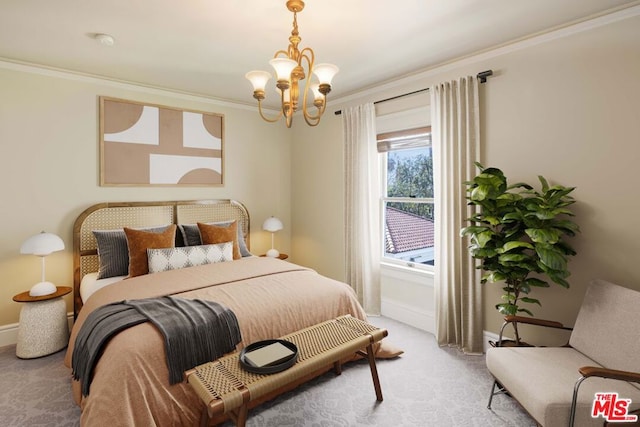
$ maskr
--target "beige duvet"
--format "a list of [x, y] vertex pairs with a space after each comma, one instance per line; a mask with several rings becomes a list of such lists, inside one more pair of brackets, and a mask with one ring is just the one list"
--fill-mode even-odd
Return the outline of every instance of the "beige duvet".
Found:
[[[238, 348], [259, 340], [278, 337], [341, 315], [349, 314], [361, 319], [367, 319], [352, 289], [348, 285], [322, 276], [311, 270], [278, 259], [251, 257], [234, 261], [170, 271], [131, 278], [104, 288], [92, 295], [80, 312], [72, 330], [64, 364], [71, 368], [71, 357], [77, 332], [90, 312], [101, 305], [122, 300], [170, 295], [216, 301], [232, 309], [238, 318], [243, 340]], [[89, 395], [82, 399], [78, 382], [73, 382], [74, 397], [82, 409], [81, 422], [82, 426], [175, 426], [196, 425], [203, 407], [198, 398], [186, 383], [169, 385], [163, 338], [151, 323], [145, 323], [118, 333], [106, 346], [103, 354], [95, 369]], [[393, 349], [385, 349], [384, 343], [378, 350], [378, 357], [392, 356]]]

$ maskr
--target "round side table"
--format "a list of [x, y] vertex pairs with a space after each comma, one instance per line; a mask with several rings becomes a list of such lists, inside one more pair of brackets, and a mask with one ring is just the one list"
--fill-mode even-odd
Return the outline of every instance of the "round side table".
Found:
[[29, 295], [28, 291], [15, 295], [12, 299], [17, 302], [25, 303], [20, 312], [17, 344], [16, 349], [16, 357], [24, 359], [36, 358], [54, 353], [68, 346], [69, 332], [66, 311], [66, 304], [62, 297], [72, 291], [71, 287], [57, 287], [57, 291], [52, 294], [34, 297]]
[[[275, 257], [285, 261], [289, 256], [288, 254], [280, 253], [278, 257]], [[259, 256], [263, 257], [267, 257], [267, 255], [266, 254], [262, 254]]]

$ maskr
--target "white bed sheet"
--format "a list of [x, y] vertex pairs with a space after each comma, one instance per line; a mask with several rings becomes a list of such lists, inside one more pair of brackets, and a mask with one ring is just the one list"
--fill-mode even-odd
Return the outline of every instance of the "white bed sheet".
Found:
[[118, 276], [107, 278], [101, 279], [97, 279], [99, 273], [95, 272], [86, 274], [83, 278], [80, 285], [80, 295], [84, 304], [92, 294], [98, 290], [104, 287], [120, 281], [128, 276]]

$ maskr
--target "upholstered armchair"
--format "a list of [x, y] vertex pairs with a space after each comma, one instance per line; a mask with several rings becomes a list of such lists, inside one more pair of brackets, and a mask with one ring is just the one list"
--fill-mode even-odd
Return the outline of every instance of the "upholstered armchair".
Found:
[[[487, 351], [486, 364], [495, 379], [488, 406], [490, 410], [494, 394], [507, 393], [518, 401], [529, 414], [542, 426], [602, 426], [604, 422], [627, 416], [632, 418], [640, 413], [640, 292], [600, 280], [596, 280], [590, 284], [573, 328], [568, 328], [557, 322], [517, 316], [507, 316], [496, 347]], [[517, 325], [518, 323], [535, 325], [540, 327], [571, 330], [568, 345], [561, 347], [508, 347], [502, 345], [502, 335], [506, 325]]]

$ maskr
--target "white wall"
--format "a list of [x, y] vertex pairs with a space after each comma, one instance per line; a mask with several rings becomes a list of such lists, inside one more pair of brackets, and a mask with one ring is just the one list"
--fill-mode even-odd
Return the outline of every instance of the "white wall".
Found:
[[[28, 289], [40, 278], [40, 261], [37, 257], [19, 254], [20, 245], [28, 237], [44, 229], [62, 236], [67, 249], [47, 257], [47, 279], [59, 285], [72, 286], [72, 227], [76, 216], [92, 204], [107, 201], [141, 201], [231, 198], [244, 203], [250, 212], [252, 222], [251, 248], [254, 253], [264, 253], [270, 246], [270, 235], [261, 230], [261, 223], [271, 214], [283, 219], [286, 228], [277, 234], [278, 247], [284, 252], [290, 252], [291, 219], [290, 210], [291, 179], [290, 132], [284, 125], [268, 124], [260, 119], [255, 109], [231, 105], [214, 100], [13, 64], [0, 62], [0, 193], [2, 216], [0, 228], [0, 327], [16, 323], [21, 305], [12, 301], [12, 296]], [[101, 95], [194, 110], [221, 113], [225, 115], [225, 185], [221, 187], [99, 187], [98, 124], [98, 99]], [[72, 310], [71, 297], [67, 295], [68, 308]]]
[[[483, 164], [502, 168], [511, 182], [524, 181], [536, 184], [538, 175], [543, 175], [553, 183], [576, 187], [575, 219], [583, 232], [571, 242], [579, 254], [570, 261], [572, 287], [568, 290], [555, 286], [533, 294], [542, 301], [542, 306], [532, 309], [537, 316], [573, 324], [588, 281], [597, 277], [616, 282], [640, 290], [640, 270], [636, 267], [640, 246], [640, 228], [635, 226], [638, 207], [636, 179], [640, 149], [640, 18], [634, 16], [604, 25], [594, 22], [575, 28], [585, 30], [569, 34], [573, 29], [565, 29], [559, 38], [549, 35], [432, 70], [329, 104], [335, 110], [354, 104], [382, 99], [492, 68], [495, 74], [481, 89]], [[292, 213], [295, 223], [293, 242], [294, 251], [314, 250], [322, 256], [305, 255], [305, 259], [321, 273], [337, 275], [344, 270], [342, 233], [344, 228], [342, 212], [344, 192], [340, 118], [329, 113], [323, 120], [322, 135], [296, 126], [292, 150]], [[493, 307], [499, 302], [500, 286], [495, 284], [484, 287], [485, 329], [497, 333], [502, 318]], [[415, 301], [416, 308], [425, 309], [430, 301]]]

